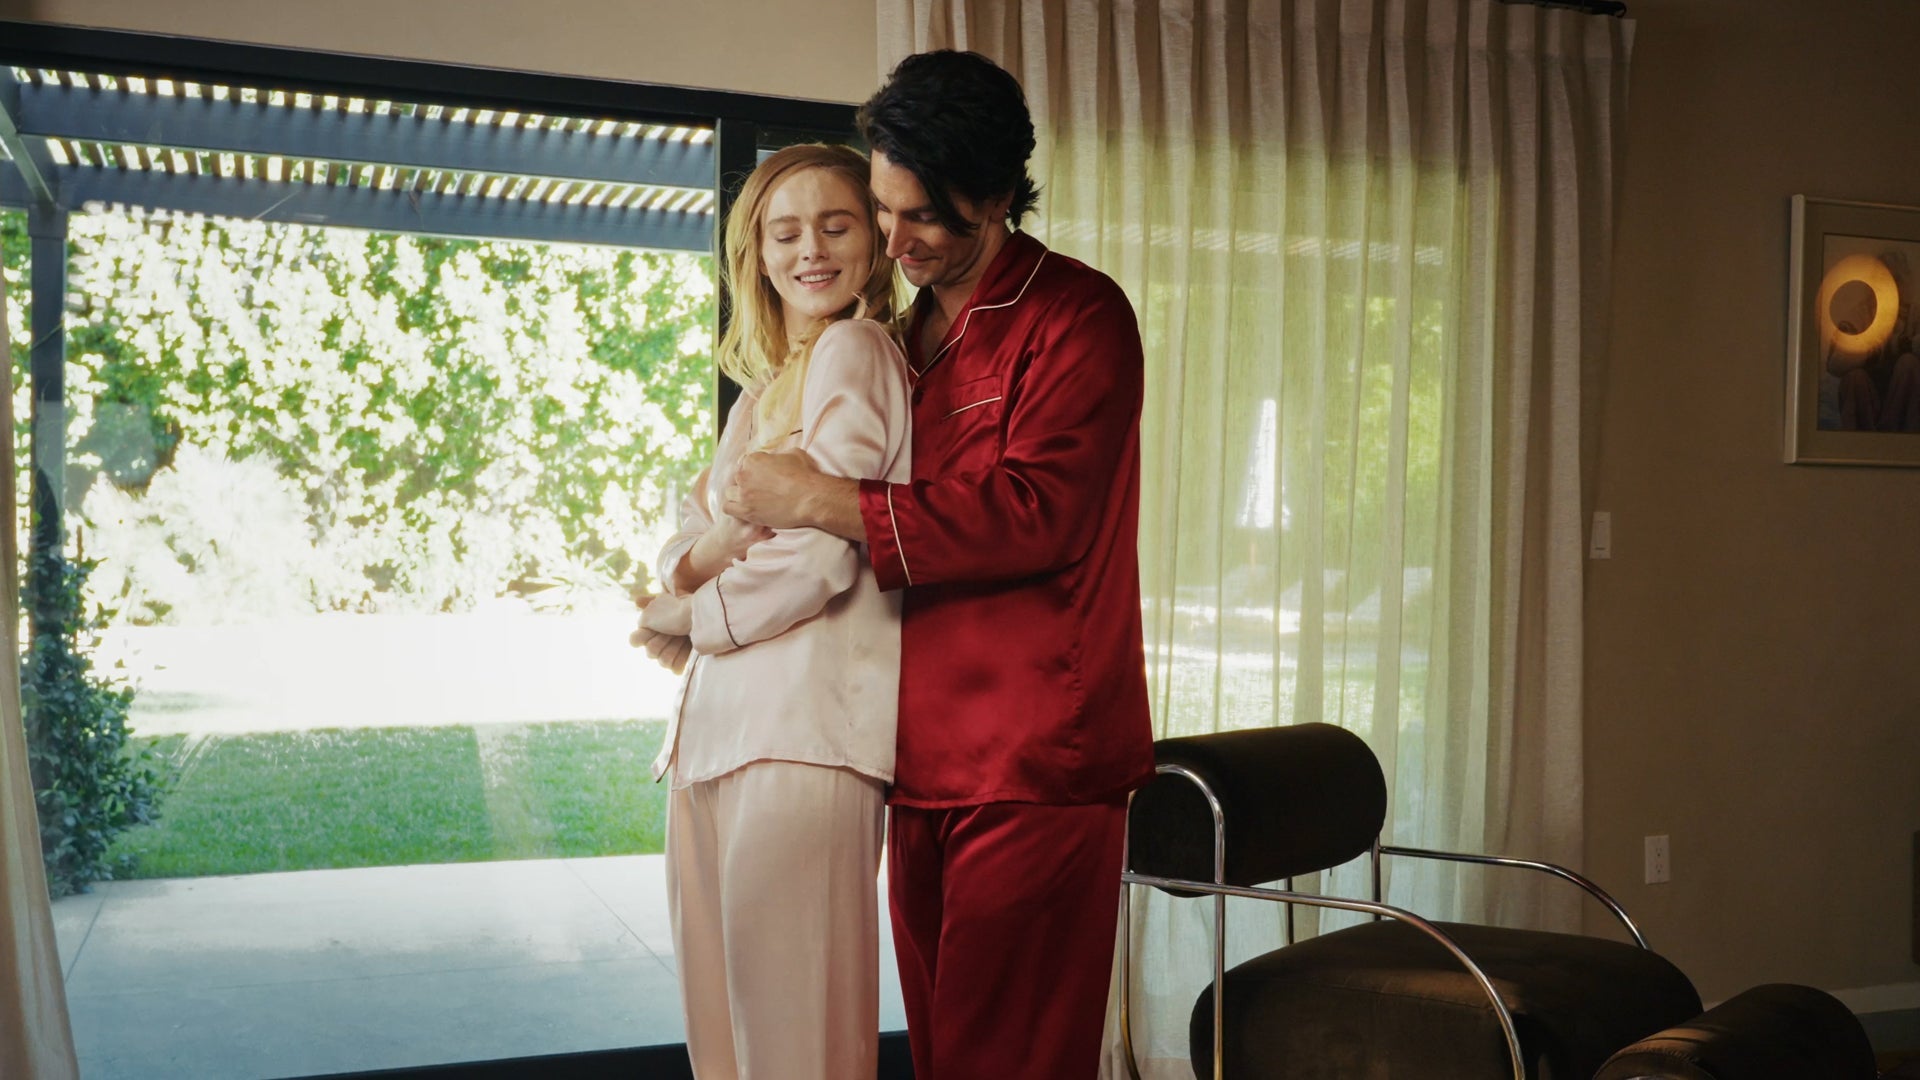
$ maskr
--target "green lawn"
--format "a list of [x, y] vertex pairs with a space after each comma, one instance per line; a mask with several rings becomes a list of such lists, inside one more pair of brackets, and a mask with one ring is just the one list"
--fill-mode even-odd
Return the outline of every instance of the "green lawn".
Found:
[[325, 868], [659, 852], [663, 849], [666, 790], [652, 782], [648, 771], [665, 731], [662, 722], [572, 722], [487, 727], [371, 728], [204, 738], [196, 743], [179, 736], [147, 741], [174, 775], [156, 824], [124, 834], [114, 852], [135, 857], [131, 878], [165, 878]]

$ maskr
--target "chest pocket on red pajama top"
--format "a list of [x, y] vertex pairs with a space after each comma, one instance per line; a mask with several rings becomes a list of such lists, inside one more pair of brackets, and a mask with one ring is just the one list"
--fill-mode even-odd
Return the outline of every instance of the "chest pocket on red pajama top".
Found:
[[1004, 404], [1001, 380], [997, 374], [956, 383], [931, 397], [931, 407], [923, 411], [926, 421], [919, 429], [915, 455], [942, 462], [946, 468], [986, 465], [998, 460], [1002, 447], [1002, 423]]

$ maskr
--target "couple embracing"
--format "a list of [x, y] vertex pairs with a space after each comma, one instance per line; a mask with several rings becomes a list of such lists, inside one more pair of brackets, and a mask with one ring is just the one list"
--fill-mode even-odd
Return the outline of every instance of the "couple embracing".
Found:
[[[670, 778], [667, 880], [691, 1056], [699, 1080], [866, 1080], [876, 1074], [878, 870], [884, 846], [893, 933], [918, 1080], [1088, 1080], [1097, 1075], [1115, 936], [1127, 793], [1152, 773], [1136, 547], [1143, 361], [1134, 312], [1113, 280], [1016, 230], [1038, 197], [1027, 171], [1034, 130], [1018, 81], [977, 54], [943, 51], [906, 58], [857, 115], [870, 160], [845, 147], [793, 146], [772, 155], [749, 176], [725, 226], [725, 268], [735, 306], [718, 360], [744, 390], [658, 564], [661, 595], [643, 595], [635, 643], [686, 677], [655, 775]], [[919, 289], [903, 313], [895, 298], [898, 276]]]

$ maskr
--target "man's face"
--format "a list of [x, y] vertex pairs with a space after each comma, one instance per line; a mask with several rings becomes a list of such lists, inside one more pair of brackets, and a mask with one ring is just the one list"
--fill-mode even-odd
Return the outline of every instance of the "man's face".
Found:
[[906, 279], [914, 286], [940, 289], [970, 287], [985, 269], [989, 232], [1005, 217], [1007, 198], [979, 203], [953, 192], [953, 203], [964, 218], [983, 226], [969, 235], [954, 235], [938, 220], [925, 188], [912, 171], [893, 162], [878, 150], [871, 157], [871, 185], [877, 205], [879, 226], [887, 239], [886, 253], [897, 261]]

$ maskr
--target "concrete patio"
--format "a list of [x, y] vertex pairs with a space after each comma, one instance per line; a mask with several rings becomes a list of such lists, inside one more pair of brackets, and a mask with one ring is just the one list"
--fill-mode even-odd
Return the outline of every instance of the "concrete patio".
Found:
[[[342, 869], [110, 883], [53, 904], [74, 1032], [85, 1080], [254, 1080], [680, 1043], [684, 1038], [660, 855]], [[665, 717], [678, 682], [626, 643], [634, 616], [620, 605], [580, 615], [540, 615], [503, 601], [466, 616], [305, 616], [208, 627], [118, 627], [107, 635], [98, 661], [138, 682], [132, 727], [141, 735], [225, 736], [270, 731], [463, 724], [485, 733], [502, 724]], [[883, 928], [881, 1031], [904, 1029], [891, 948]], [[511, 782], [489, 770], [486, 782]]]
[[[659, 855], [312, 871], [230, 877], [108, 883], [53, 905], [74, 1031], [85, 1080], [250, 1080], [675, 1043], [684, 1039]], [[883, 928], [881, 1031], [904, 1028], [891, 945]]]

